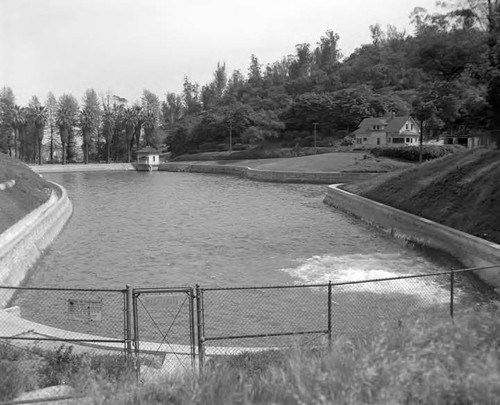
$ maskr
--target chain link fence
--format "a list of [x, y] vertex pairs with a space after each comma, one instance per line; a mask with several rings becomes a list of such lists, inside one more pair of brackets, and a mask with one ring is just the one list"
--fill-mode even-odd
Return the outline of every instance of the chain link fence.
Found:
[[[498, 294], [476, 276], [481, 271], [499, 272], [500, 266], [380, 279], [325, 284], [218, 288], [200, 287], [174, 287], [112, 290], [0, 287], [15, 291], [10, 308], [0, 311], [0, 368], [10, 361], [20, 373], [16, 374], [0, 369], [2, 375], [16, 375], [17, 380], [26, 379], [36, 387], [64, 382], [70, 369], [88, 356], [97, 368], [104, 363], [117, 370], [124, 368], [124, 359], [131, 358], [142, 380], [160, 374], [195, 370], [198, 365], [202, 371], [205, 362], [213, 356], [228, 356], [270, 350], [282, 350], [299, 344], [325, 345], [340, 337], [355, 339], [371, 338], [387, 326], [396, 328], [424, 314], [448, 320], [461, 310], [498, 301]], [[55, 368], [61, 372], [43, 381], [30, 381], [34, 370], [44, 370], [49, 374]], [[70, 367], [61, 371], [61, 363]]]
[[0, 286], [0, 289], [5, 290], [12, 295], [9, 308], [0, 311], [0, 347], [2, 372], [7, 374], [9, 369], [16, 378], [11, 383], [15, 385], [20, 379], [30, 386], [41, 387], [66, 383], [74, 371], [83, 364], [96, 368], [103, 366], [113, 368], [115, 372], [124, 367], [126, 358], [131, 351], [131, 340], [129, 328], [127, 289], [105, 289], [99, 290], [89, 289], [41, 288], [17, 288]]
[[499, 270], [499, 265], [480, 268], [371, 280], [312, 285], [272, 286], [228, 288], [197, 288], [198, 314], [198, 348], [201, 368], [207, 357], [223, 355], [235, 355], [247, 352], [281, 349], [303, 343], [323, 344], [341, 336], [353, 339], [371, 338], [385, 328], [397, 327], [418, 317], [427, 314], [446, 320], [454, 316], [455, 311], [487, 303], [498, 297], [494, 290], [481, 281], [473, 272]]

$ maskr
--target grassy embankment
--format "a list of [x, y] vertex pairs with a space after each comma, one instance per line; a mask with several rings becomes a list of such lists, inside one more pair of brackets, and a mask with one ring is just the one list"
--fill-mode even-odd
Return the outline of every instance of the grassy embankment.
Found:
[[50, 196], [53, 186], [49, 183], [33, 172], [24, 164], [4, 154], [0, 153], [0, 184], [12, 180], [16, 181], [15, 187], [0, 191], [0, 233], [4, 231], [47, 200]]
[[[67, 355], [60, 351], [57, 358], [48, 364], [42, 361], [38, 367], [26, 352], [0, 360], [0, 374], [7, 377], [0, 381], [0, 399], [11, 398], [28, 387], [33, 388], [48, 378], [41, 373], [49, 373], [52, 383], [66, 382], [73, 387], [73, 394], [85, 396], [74, 401], [79, 404], [329, 404], [500, 404], [500, 318], [496, 308], [483, 309], [457, 315], [455, 323], [429, 318], [424, 318], [385, 331], [366, 340], [354, 340], [340, 339], [333, 342], [331, 349], [302, 347], [282, 352], [275, 351], [216, 359], [210, 362], [204, 375], [194, 375], [189, 372], [161, 377], [142, 383], [137, 382], [132, 374], [116, 370], [116, 361], [102, 362], [100, 368], [83, 356]], [[20, 367], [31, 363], [29, 377]]]
[[500, 244], [500, 151], [494, 150], [477, 149], [468, 150], [427, 162], [403, 171], [385, 174], [363, 182], [345, 186], [346, 190], [463, 231]]
[[314, 155], [295, 157], [243, 159], [235, 160], [234, 154], [225, 156], [222, 160], [222, 152], [211, 152], [207, 153], [192, 155], [183, 155], [179, 160], [174, 161], [188, 161], [194, 163], [204, 164], [208, 163], [212, 164], [246, 166], [257, 169], [273, 171], [312, 172], [334, 172], [343, 171], [366, 172], [381, 172], [397, 170], [413, 166], [413, 163], [382, 157], [375, 157], [366, 152], [345, 152], [325, 153]]

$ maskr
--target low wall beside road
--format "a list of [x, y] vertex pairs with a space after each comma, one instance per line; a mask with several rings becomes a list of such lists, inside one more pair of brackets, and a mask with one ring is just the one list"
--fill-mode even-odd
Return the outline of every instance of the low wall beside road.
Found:
[[204, 163], [200, 164], [171, 162], [160, 165], [159, 171], [179, 172], [210, 173], [236, 175], [258, 181], [290, 183], [315, 183], [319, 184], [346, 183], [364, 180], [380, 174], [369, 172], [350, 172], [346, 171], [334, 172], [302, 172], [280, 171], [272, 171], [255, 169], [243, 166], [219, 164], [208, 164]]
[[[22, 283], [31, 268], [41, 256], [47, 247], [53, 242], [72, 214], [72, 205], [64, 188], [56, 184], [60, 191], [60, 198], [54, 190], [49, 200], [2, 233], [0, 235], [0, 285], [17, 287]], [[8, 303], [14, 290], [0, 290], [0, 308], [4, 308]]]
[[345, 212], [349, 213], [398, 237], [448, 253], [468, 267], [498, 266], [498, 268], [478, 271], [477, 275], [493, 287], [500, 288], [500, 245], [494, 243], [441, 224], [345, 191], [338, 188], [338, 185], [331, 185], [328, 189], [324, 202]]

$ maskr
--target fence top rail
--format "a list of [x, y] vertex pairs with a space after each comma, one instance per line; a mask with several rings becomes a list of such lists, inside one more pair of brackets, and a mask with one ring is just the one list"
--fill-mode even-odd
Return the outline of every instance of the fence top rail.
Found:
[[153, 287], [149, 287], [147, 288], [135, 288], [132, 290], [134, 295], [150, 293], [191, 293], [195, 290], [191, 287], [156, 287], [158, 288]]
[[72, 292], [70, 291], [81, 292], [109, 292], [126, 293], [128, 289], [108, 289], [86, 288], [73, 288], [67, 287], [69, 288], [61, 287], [25, 287], [3, 286], [0, 285], [0, 289], [21, 290], [47, 291], [67, 291]]
[[349, 281], [336, 283], [308, 284], [281, 285], [269, 286], [251, 286], [229, 287], [206, 287], [200, 288], [200, 292], [209, 291], [245, 290], [283, 289], [300, 288], [318, 288], [332, 286], [336, 286], [360, 284], [407, 279], [431, 277], [435, 276], [456, 274], [461, 273], [466, 273], [479, 270], [493, 269], [496, 268], [500, 269], [500, 263], [499, 265], [495, 265], [479, 267], [460, 269], [439, 272], [413, 275], [405, 275], [393, 277], [364, 280]]

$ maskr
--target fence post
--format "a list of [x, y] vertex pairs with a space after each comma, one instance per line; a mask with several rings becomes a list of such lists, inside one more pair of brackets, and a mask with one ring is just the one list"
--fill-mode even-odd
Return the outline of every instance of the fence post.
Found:
[[328, 287], [328, 342], [329, 348], [331, 348], [332, 334], [332, 284], [330, 279]]
[[203, 343], [204, 339], [203, 332], [203, 310], [202, 305], [201, 290], [199, 284], [196, 284], [196, 292], [197, 314], [197, 327], [198, 347], [199, 369], [201, 374], [203, 372], [204, 360], [204, 350]]
[[133, 311], [133, 326], [134, 334], [133, 332], [134, 349], [135, 361], [136, 373], [138, 380], [140, 376], [140, 361], [139, 357], [140, 353], [139, 340], [139, 331], [138, 308], [137, 301], [138, 295], [132, 293]]
[[454, 270], [455, 269], [451, 268], [450, 281], [450, 315], [453, 323], [454, 313]]
[[126, 288], [126, 356], [129, 361], [132, 357], [132, 324], [133, 320], [132, 311], [132, 292], [130, 287], [127, 283]]

